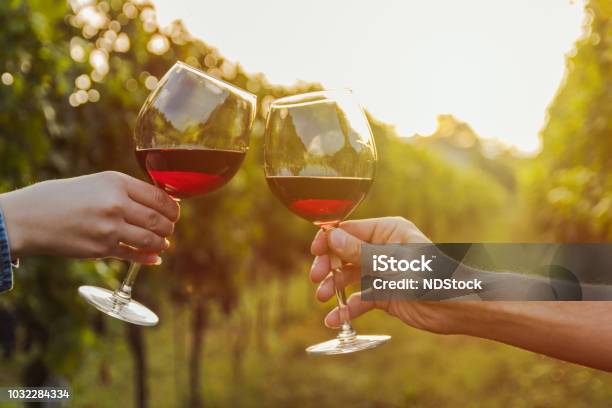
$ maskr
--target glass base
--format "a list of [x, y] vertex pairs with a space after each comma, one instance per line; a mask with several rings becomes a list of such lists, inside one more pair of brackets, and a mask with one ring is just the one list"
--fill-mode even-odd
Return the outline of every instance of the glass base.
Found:
[[355, 335], [355, 336], [347, 339], [337, 338], [308, 347], [305, 351], [309, 354], [318, 355], [328, 355], [345, 354], [375, 348], [385, 343], [391, 339], [391, 336], [387, 335]]
[[158, 316], [144, 305], [132, 299], [123, 299], [118, 297], [111, 291], [103, 288], [91, 286], [81, 286], [79, 289], [79, 295], [83, 298], [90, 304], [106, 314], [113, 317], [133, 324], [145, 326], [153, 326], [157, 324], [159, 320]]

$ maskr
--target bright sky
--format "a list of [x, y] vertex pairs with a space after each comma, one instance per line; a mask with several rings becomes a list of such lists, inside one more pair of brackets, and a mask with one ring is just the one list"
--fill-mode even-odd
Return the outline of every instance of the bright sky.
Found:
[[493, 137], [527, 152], [537, 151], [539, 143], [537, 135], [544, 122], [546, 107], [551, 101], [563, 77], [564, 57], [580, 34], [583, 17], [583, 3], [564, 0], [514, 0], [510, 1], [474, 0], [419, 1], [403, 0], [354, 1], [346, 0], [266, 0], [252, 1], [152, 0], [158, 9], [158, 19], [162, 25], [181, 18], [193, 35], [218, 48], [225, 57], [238, 62], [249, 72], [263, 72], [272, 83], [289, 85], [298, 80], [320, 82], [327, 88], [349, 87], [354, 90], [363, 106], [381, 120], [396, 125], [401, 135], [430, 134], [435, 130], [437, 114], [449, 113], [469, 123], [482, 137]]

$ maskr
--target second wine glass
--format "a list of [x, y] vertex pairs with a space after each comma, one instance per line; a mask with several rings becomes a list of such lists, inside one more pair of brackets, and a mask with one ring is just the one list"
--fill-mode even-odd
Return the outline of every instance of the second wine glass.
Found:
[[[366, 195], [374, 179], [377, 156], [374, 140], [366, 116], [349, 90], [340, 90], [309, 93], [278, 99], [271, 103], [266, 125], [264, 157], [266, 179], [273, 193], [294, 213], [326, 231], [335, 227], [353, 211]], [[376, 347], [388, 341], [391, 336], [381, 335], [357, 335], [351, 324], [344, 290], [341, 285], [342, 263], [336, 256], [330, 255], [331, 269], [341, 321], [340, 331], [336, 338], [307, 348], [309, 354], [344, 354]]]
[[[177, 200], [210, 193], [220, 188], [232, 178], [240, 167], [248, 149], [250, 131], [255, 117], [256, 97], [232, 85], [212, 77], [197, 69], [178, 61], [166, 74], [146, 100], [139, 114], [134, 135], [135, 153], [139, 163], [155, 184]], [[78, 291], [82, 297], [99, 310], [113, 317], [135, 324], [149, 326], [157, 324], [158, 318], [154, 312], [131, 298], [132, 290], [140, 265], [136, 263], [131, 263], [126, 277], [118, 289], [114, 291], [92, 286], [81, 286]]]

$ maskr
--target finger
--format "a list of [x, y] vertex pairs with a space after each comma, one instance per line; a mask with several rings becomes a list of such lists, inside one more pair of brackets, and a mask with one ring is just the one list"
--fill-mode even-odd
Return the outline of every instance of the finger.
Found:
[[377, 225], [381, 222], [382, 218], [375, 218], [371, 219], [365, 219], [344, 221], [339, 224], [339, 227], [357, 238], [367, 242], [371, 242], [375, 230]]
[[328, 252], [328, 249], [326, 232], [320, 229], [315, 236], [311, 245], [311, 253], [317, 256], [322, 255]]
[[412, 222], [402, 217], [383, 217], [379, 218], [346, 221], [339, 224], [339, 227], [357, 238], [370, 243], [376, 244], [399, 243], [407, 243], [411, 242], [418, 243], [424, 243], [431, 242]]
[[[349, 315], [352, 320], [363, 314], [376, 307], [375, 302], [361, 300], [361, 292], [359, 292], [351, 295], [348, 300], [347, 303], [349, 311]], [[324, 322], [327, 327], [332, 328], [336, 328], [340, 326], [340, 316], [339, 311], [337, 306], [325, 317]]]
[[111, 257], [147, 265], [159, 265], [162, 263], [162, 259], [158, 254], [149, 252], [141, 251], [123, 244], [119, 244]]
[[120, 242], [142, 251], [153, 252], [158, 253], [165, 250], [169, 247], [169, 241], [152, 232], [142, 228], [125, 223], [119, 232], [119, 240]]
[[322, 281], [329, 274], [330, 270], [330, 263], [328, 255], [319, 255], [321, 256], [316, 256], [311, 267], [310, 274], [310, 278], [313, 283], [318, 283]]
[[154, 210], [134, 201], [131, 201], [125, 213], [125, 221], [130, 224], [146, 229], [153, 232], [162, 237], [168, 237], [174, 232], [174, 223], [162, 214]]
[[335, 228], [327, 232], [329, 250], [331, 250], [333, 254], [337, 255], [343, 262], [358, 265], [360, 264], [361, 245], [362, 241], [340, 228]]
[[340, 288], [344, 288], [349, 285], [358, 282], [360, 279], [360, 272], [359, 268], [352, 266], [344, 266], [341, 271], [335, 272], [335, 279], [331, 272], [326, 276], [317, 289], [316, 294], [316, 299], [323, 302], [330, 299], [335, 293], [336, 284]]
[[159, 188], [134, 178], [129, 177], [128, 180], [128, 193], [129, 197], [143, 205], [163, 214], [165, 217], [174, 222], [178, 220], [180, 213], [179, 204], [169, 196], [166, 192]]

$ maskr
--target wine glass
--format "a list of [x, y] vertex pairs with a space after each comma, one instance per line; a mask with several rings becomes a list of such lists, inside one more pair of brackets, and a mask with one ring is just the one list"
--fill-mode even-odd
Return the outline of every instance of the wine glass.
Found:
[[[374, 140], [365, 115], [349, 90], [338, 90], [307, 93], [275, 100], [271, 103], [266, 123], [264, 157], [266, 179], [271, 190], [289, 210], [326, 231], [335, 227], [353, 211], [366, 195], [373, 181], [377, 157]], [[388, 341], [391, 336], [381, 335], [357, 335], [351, 325], [344, 290], [337, 282], [341, 282], [342, 262], [338, 257], [330, 255], [331, 270], [341, 319], [341, 328], [336, 338], [307, 348], [309, 354], [344, 354], [376, 347]]]
[[[212, 77], [197, 69], [178, 61], [165, 75], [146, 100], [138, 116], [134, 136], [136, 156], [140, 165], [158, 187], [163, 189], [176, 200], [212, 192], [226, 184], [238, 170], [248, 150], [250, 130], [255, 117], [256, 97], [232, 85]], [[154, 312], [130, 297], [140, 264], [131, 262], [126, 277], [118, 289], [114, 291], [92, 286], [80, 286], [79, 293], [87, 302], [108, 315], [137, 325], [152, 326], [157, 324], [159, 319]]]

